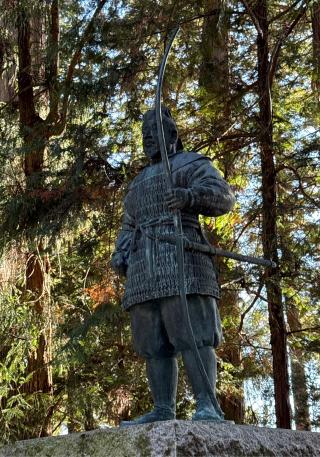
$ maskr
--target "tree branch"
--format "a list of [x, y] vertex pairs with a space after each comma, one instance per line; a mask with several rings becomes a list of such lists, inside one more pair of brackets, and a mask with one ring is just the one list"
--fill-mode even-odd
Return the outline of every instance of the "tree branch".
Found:
[[243, 327], [244, 319], [245, 317], [254, 306], [260, 296], [261, 291], [263, 287], [264, 283], [261, 281], [259, 285], [258, 289], [252, 302], [251, 303], [243, 313], [241, 314], [240, 319], [240, 323], [238, 329], [238, 333], [241, 333]]
[[47, 65], [46, 72], [46, 76], [49, 92], [50, 106], [50, 110], [46, 120], [49, 124], [50, 123], [58, 120], [58, 109], [59, 99], [57, 81], [59, 62], [59, 0], [52, 0], [50, 11], [50, 16], [51, 20], [50, 24], [48, 40]]
[[18, 48], [19, 68], [18, 72], [19, 106], [20, 122], [23, 127], [30, 126], [34, 120], [36, 115], [33, 93], [33, 85], [31, 71], [31, 62], [30, 39], [31, 35], [30, 26], [30, 21], [24, 8], [20, 5], [19, 7], [17, 25], [18, 23]]
[[295, 18], [284, 30], [281, 36], [276, 43], [271, 54], [268, 71], [269, 77], [269, 82], [270, 88], [272, 85], [276, 68], [278, 61], [282, 45], [286, 39], [291, 33], [300, 20], [304, 15], [307, 9], [307, 3], [302, 7], [301, 7], [299, 12]]
[[259, 214], [261, 210], [259, 207], [258, 209], [254, 211], [250, 218], [249, 218], [247, 222], [242, 228], [237, 236], [233, 242], [232, 247], [233, 250], [236, 246], [240, 238], [246, 230], [257, 217]]
[[254, 25], [257, 31], [258, 35], [262, 38], [264, 37], [264, 34], [261, 28], [259, 20], [246, 0], [242, 0], [242, 2]]
[[269, 24], [273, 23], [274, 22], [279, 19], [285, 15], [290, 11], [294, 9], [297, 4], [301, 2], [301, 0], [297, 0], [294, 2], [284, 10], [277, 14], [272, 18], [269, 20]]
[[80, 40], [72, 57], [68, 69], [67, 74], [64, 85], [64, 92], [61, 109], [59, 122], [56, 123], [52, 130], [51, 135], [58, 135], [62, 133], [65, 128], [68, 108], [69, 97], [73, 78], [76, 65], [78, 64], [81, 58], [83, 48], [87, 41], [93, 29], [94, 23], [97, 17], [108, 0], [100, 0], [100, 1]]
[[[245, 276], [241, 276], [241, 277], [235, 279], [228, 282], [224, 283], [221, 285], [221, 289], [223, 289], [227, 288], [227, 286], [237, 283], [241, 281], [243, 281], [244, 277]], [[227, 290], [232, 290], [230, 289], [229, 289]]]
[[302, 180], [301, 177], [298, 172], [294, 167], [287, 165], [280, 165], [276, 170], [276, 174], [284, 169], [286, 169], [290, 170], [294, 174], [297, 179], [299, 184], [298, 187], [301, 192], [305, 198], [311, 202], [315, 207], [320, 208], [320, 203], [319, 203], [313, 198], [308, 194], [305, 191], [302, 184]]
[[247, 335], [245, 335], [244, 338], [244, 340], [246, 344], [241, 343], [241, 346], [244, 347], [251, 347], [257, 350], [259, 350], [272, 351], [272, 348], [270, 347], [259, 346], [252, 343]]
[[320, 328], [320, 326], [317, 326], [313, 327], [309, 327], [301, 329], [289, 331], [285, 333], [287, 333], [287, 335], [291, 335], [291, 334], [303, 332], [310, 331], [318, 331]]

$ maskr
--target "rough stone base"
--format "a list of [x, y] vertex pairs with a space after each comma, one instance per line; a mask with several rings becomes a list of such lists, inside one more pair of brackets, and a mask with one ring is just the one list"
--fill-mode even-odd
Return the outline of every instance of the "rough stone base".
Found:
[[211, 422], [167, 421], [158, 423], [116, 429], [115, 428], [48, 438], [37, 439], [22, 441], [0, 448], [0, 457], [162, 457], [221, 457], [226, 456], [242, 457], [261, 456], [320, 457], [320, 433], [292, 431], [281, 429], [260, 428], [251, 426], [240, 426], [227, 423], [217, 424]]

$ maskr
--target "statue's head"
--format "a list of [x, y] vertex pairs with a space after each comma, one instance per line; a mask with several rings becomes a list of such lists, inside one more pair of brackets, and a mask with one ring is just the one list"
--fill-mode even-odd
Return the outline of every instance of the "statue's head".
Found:
[[[160, 145], [159, 144], [157, 129], [156, 116], [155, 109], [149, 110], [144, 114], [142, 127], [143, 145], [144, 152], [151, 161], [156, 161], [161, 159]], [[165, 107], [162, 107], [162, 114], [164, 134], [168, 155], [176, 154], [178, 139], [178, 133], [176, 124], [172, 117], [169, 109]]]

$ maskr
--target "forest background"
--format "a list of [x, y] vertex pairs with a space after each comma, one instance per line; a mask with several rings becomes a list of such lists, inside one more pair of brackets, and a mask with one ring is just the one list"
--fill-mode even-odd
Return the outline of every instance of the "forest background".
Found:
[[[164, 102], [173, 112], [186, 151], [196, 151], [209, 156], [236, 193], [237, 203], [233, 213], [215, 219], [201, 218], [213, 245], [245, 254], [275, 259], [278, 268], [266, 269], [221, 258], [217, 259], [222, 295], [219, 305], [226, 339], [218, 351], [219, 378], [218, 397], [227, 418], [242, 423], [308, 430], [320, 429], [319, 237], [320, 1], [238, 1], [216, 0], [187, 1], [115, 0], [0, 0], [0, 246], [0, 441], [36, 437], [114, 425], [151, 407], [142, 360], [135, 355], [131, 346], [128, 316], [120, 307], [123, 282], [110, 270], [110, 257], [121, 222], [123, 197], [130, 180], [146, 165], [141, 142], [141, 115], [154, 104], [156, 76], [169, 31], [178, 23], [183, 25], [168, 62], [164, 86]], [[193, 405], [189, 386], [181, 372], [178, 396], [178, 418], [189, 418]]]

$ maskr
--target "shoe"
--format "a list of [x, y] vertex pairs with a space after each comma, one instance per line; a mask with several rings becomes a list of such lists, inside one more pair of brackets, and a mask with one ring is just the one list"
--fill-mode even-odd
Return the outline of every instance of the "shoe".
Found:
[[208, 406], [203, 406], [198, 408], [192, 418], [193, 421], [209, 421], [220, 422], [224, 422], [224, 418], [216, 412], [213, 406], [211, 404], [210, 406], [206, 405]]
[[120, 427], [124, 427], [128, 426], [137, 425], [155, 422], [161, 421], [174, 420], [175, 418], [175, 414], [171, 411], [167, 409], [160, 408], [156, 408], [152, 411], [131, 421], [123, 421], [120, 423]]

